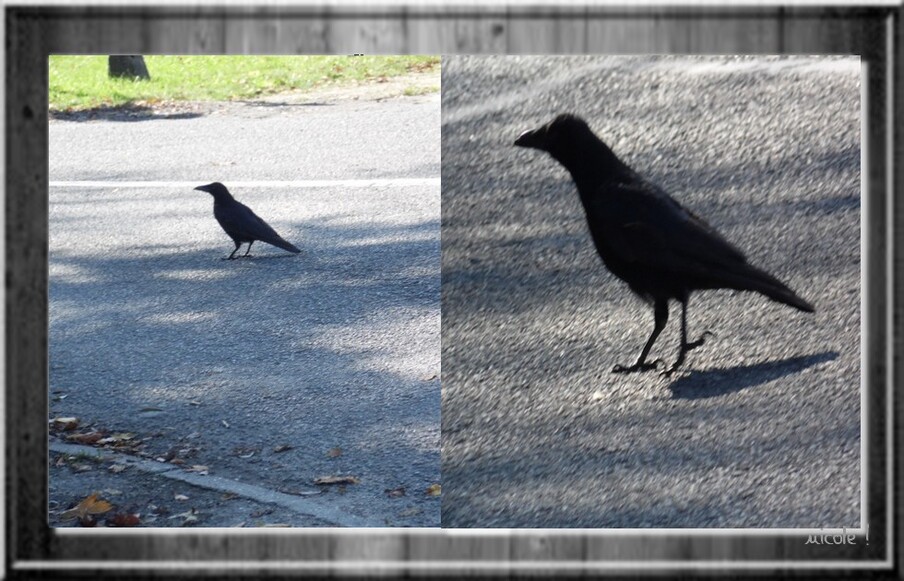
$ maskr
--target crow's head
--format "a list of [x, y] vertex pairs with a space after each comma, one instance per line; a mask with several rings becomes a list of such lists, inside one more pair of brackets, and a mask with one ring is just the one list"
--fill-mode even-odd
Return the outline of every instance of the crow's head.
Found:
[[615, 175], [628, 170], [618, 159], [608, 146], [597, 137], [583, 119], [573, 114], [560, 114], [551, 121], [539, 128], [522, 133], [514, 143], [515, 146], [532, 148], [548, 152], [551, 156], [565, 166], [575, 178], [599, 175], [600, 171], [610, 175]]
[[573, 114], [560, 114], [550, 122], [536, 129], [523, 132], [513, 144], [517, 146], [532, 148], [546, 151], [556, 157], [558, 153], [564, 152], [588, 137], [595, 137], [586, 122], [581, 118]]
[[225, 199], [231, 199], [232, 197], [227, 188], [221, 183], [216, 182], [196, 187], [193, 189], [210, 193], [216, 200]]

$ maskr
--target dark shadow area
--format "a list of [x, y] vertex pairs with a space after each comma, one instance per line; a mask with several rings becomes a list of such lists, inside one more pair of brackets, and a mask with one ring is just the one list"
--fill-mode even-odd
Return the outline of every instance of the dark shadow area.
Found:
[[[427, 365], [413, 356], [425, 341], [439, 349], [438, 322], [434, 338], [423, 320], [439, 319], [439, 224], [436, 219], [412, 225], [347, 224], [347, 215], [287, 224], [280, 229], [303, 249], [297, 256], [257, 241], [249, 258], [223, 260], [233, 246], [225, 236], [210, 245], [172, 244], [120, 248], [115, 254], [50, 249], [49, 374], [51, 391], [64, 392], [69, 397], [51, 404], [51, 414], [72, 414], [103, 429], [147, 435], [146, 452], [161, 456], [174, 446], [193, 449], [190, 462], [211, 466], [212, 472], [273, 489], [308, 487], [317, 476], [351, 472], [362, 481], [341, 494], [332, 489], [323, 491], [327, 500], [387, 526], [437, 526], [440, 500], [413, 493], [440, 481], [438, 440], [440, 415], [439, 368], [412, 372]], [[403, 485], [413, 492], [399, 503], [382, 491]], [[421, 511], [398, 517], [410, 503], [416, 503]], [[149, 406], [161, 412], [152, 418], [137, 412]], [[337, 459], [325, 453], [335, 446], [343, 451]], [[281, 444], [292, 448], [275, 454]], [[61, 233], [71, 226], [58, 224]]]
[[[251, 254], [247, 255], [237, 253], [235, 258], [232, 260], [249, 260], [262, 261], [280, 259], [284, 259], [298, 257], [299, 255], [293, 253], [275, 254], [268, 254], [264, 252], [259, 253], [256, 247]], [[226, 257], [221, 258], [221, 260], [229, 260], [227, 255]], [[264, 243], [257, 242], [257, 244], [264, 246]], [[273, 251], [278, 251], [278, 248]]]
[[205, 113], [196, 111], [174, 111], [163, 108], [140, 105], [129, 104], [121, 106], [103, 106], [77, 111], [49, 111], [49, 117], [54, 120], [74, 122], [101, 121], [128, 122], [189, 119], [201, 117]]
[[836, 359], [840, 353], [833, 351], [829, 351], [818, 354], [788, 358], [782, 360], [728, 368], [724, 369], [693, 370], [690, 374], [676, 380], [669, 386], [674, 398], [689, 399], [711, 398], [736, 392], [772, 381], [787, 375], [799, 372], [811, 366]]

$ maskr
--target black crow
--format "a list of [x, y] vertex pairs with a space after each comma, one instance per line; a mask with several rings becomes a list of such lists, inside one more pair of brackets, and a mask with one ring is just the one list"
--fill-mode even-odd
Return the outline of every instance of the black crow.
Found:
[[253, 242], [259, 240], [293, 253], [301, 253], [299, 249], [285, 240], [271, 227], [259, 217], [249, 208], [240, 202], [236, 201], [224, 185], [218, 182], [197, 187], [193, 189], [210, 193], [214, 199], [214, 216], [224, 230], [233, 240], [235, 244], [235, 248], [228, 258], [232, 260], [243, 242], [249, 242], [248, 247], [244, 256], [248, 256]]
[[771, 275], [749, 264], [741, 251], [730, 243], [703, 220], [681, 206], [661, 188], [643, 178], [621, 161], [591, 130], [585, 121], [575, 115], [562, 114], [540, 128], [522, 133], [513, 145], [546, 151], [569, 171], [576, 185], [597, 252], [608, 269], [654, 307], [655, 326], [635, 363], [629, 366], [617, 365], [612, 372], [624, 373], [654, 369], [660, 361], [646, 362], [649, 351], [668, 320], [668, 301], [676, 298], [682, 305], [681, 342], [677, 360], [664, 374], [669, 375], [683, 364], [687, 352], [703, 345], [706, 332], [693, 342], [687, 340], [686, 317], [689, 295], [694, 290], [723, 288], [758, 292], [774, 300], [806, 312], [813, 312], [815, 308]]

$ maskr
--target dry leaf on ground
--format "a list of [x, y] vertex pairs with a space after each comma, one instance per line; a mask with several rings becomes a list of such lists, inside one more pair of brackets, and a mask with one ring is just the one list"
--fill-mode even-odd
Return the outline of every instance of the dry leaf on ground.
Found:
[[82, 519], [88, 515], [103, 514], [111, 510], [112, 506], [108, 501], [98, 499], [98, 493], [93, 493], [81, 501], [73, 508], [66, 511], [61, 514], [62, 520], [70, 520], [75, 518]]
[[73, 434], [66, 437], [67, 440], [82, 444], [90, 445], [98, 442], [105, 437], [102, 432], [93, 431], [88, 433], [78, 434]]
[[52, 429], [58, 430], [69, 431], [73, 430], [77, 428], [79, 424], [79, 419], [75, 417], [58, 417], [51, 420], [51, 425]]
[[135, 527], [141, 525], [140, 517], [138, 514], [120, 513], [116, 513], [107, 519], [106, 523], [108, 527]]
[[315, 478], [313, 483], [320, 485], [349, 484], [357, 484], [361, 481], [357, 477], [351, 476], [325, 476], [323, 477]]

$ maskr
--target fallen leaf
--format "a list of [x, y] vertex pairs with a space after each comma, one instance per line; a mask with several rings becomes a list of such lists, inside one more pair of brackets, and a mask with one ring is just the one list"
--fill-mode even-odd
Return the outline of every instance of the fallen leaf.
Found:
[[222, 425], [226, 428], [230, 428], [230, 424], [225, 420], [221, 420]]
[[323, 490], [303, 490], [292, 488], [277, 488], [278, 492], [285, 494], [297, 496], [311, 496], [323, 494]]
[[237, 494], [229, 492], [225, 493], [221, 496], [222, 501], [223, 500], [231, 500], [237, 498], [238, 496]]
[[187, 468], [187, 472], [192, 472], [197, 473], [201, 475], [208, 475], [209, 471], [208, 467], [203, 465], [194, 465], [188, 469]]
[[277, 446], [273, 449], [273, 453], [278, 453], [286, 451], [293, 449], [293, 446], [285, 444]]
[[52, 428], [58, 430], [69, 431], [73, 430], [77, 428], [79, 424], [78, 418], [74, 417], [58, 417], [51, 420]]
[[441, 484], [434, 484], [425, 489], [425, 494], [429, 496], [441, 496]]
[[181, 494], [177, 494], [175, 495], [174, 496], [174, 500], [179, 501], [184, 501], [189, 500], [189, 497], [185, 495]]
[[111, 517], [107, 518], [106, 522], [107, 526], [118, 527], [134, 527], [140, 525], [140, 517], [138, 514], [120, 513], [116, 513]]
[[356, 484], [360, 482], [359, 478], [352, 476], [325, 476], [323, 477], [315, 478], [314, 483], [318, 485], [350, 484]]
[[174, 515], [168, 517], [168, 520], [178, 519], [180, 518], [184, 519], [182, 524], [183, 526], [197, 522], [198, 519], [197, 514], [198, 514], [196, 509], [193, 508], [188, 511]]
[[81, 434], [75, 434], [67, 436], [67, 440], [76, 442], [82, 444], [93, 444], [98, 442], [104, 437], [102, 433], [95, 431]]
[[134, 434], [128, 433], [119, 433], [100, 439], [97, 443], [101, 444], [105, 444], [125, 442], [130, 440], [134, 438]]
[[389, 489], [383, 490], [390, 498], [394, 498], [401, 497], [406, 495], [405, 488], [402, 486], [400, 486], [395, 489]]
[[80, 519], [88, 515], [100, 514], [104, 514], [112, 509], [112, 505], [108, 502], [104, 500], [99, 500], [96, 492], [83, 499], [78, 505], [73, 508], [66, 511], [61, 514], [61, 518], [65, 520], [76, 518]]
[[334, 447], [329, 450], [328, 449], [327, 456], [334, 458], [338, 457], [342, 455], [342, 449], [338, 447]]
[[399, 515], [399, 517], [404, 518], [417, 515], [422, 513], [424, 511], [421, 509], [416, 507], [412, 507], [403, 511]]
[[128, 466], [124, 464], [114, 464], [109, 467], [110, 471], [116, 474], [120, 473], [127, 469]]

